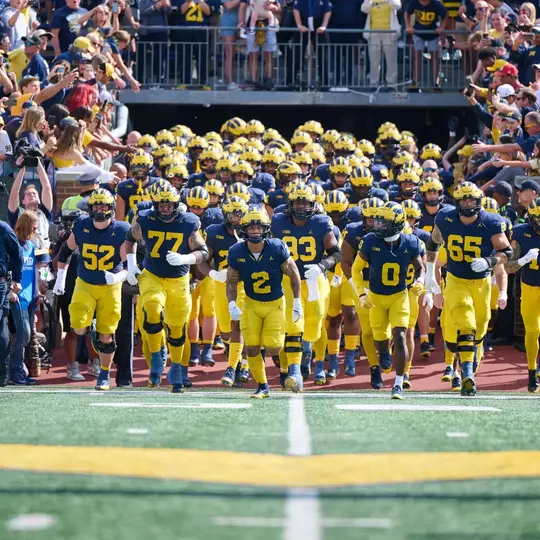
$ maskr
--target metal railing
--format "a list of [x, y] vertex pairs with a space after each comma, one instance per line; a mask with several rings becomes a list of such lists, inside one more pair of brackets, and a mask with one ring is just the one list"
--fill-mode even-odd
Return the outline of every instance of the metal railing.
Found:
[[[236, 88], [245, 89], [256, 89], [346, 91], [358, 91], [389, 87], [401, 92], [413, 81], [421, 88], [433, 88], [438, 82], [442, 90], [457, 90], [464, 87], [466, 75], [472, 73], [477, 65], [474, 51], [461, 51], [443, 46], [447, 41], [441, 37], [441, 45], [437, 52], [417, 51], [401, 33], [357, 30], [328, 30], [323, 34], [312, 32], [301, 33], [295, 28], [282, 28], [276, 34], [277, 44], [274, 49], [264, 54], [249, 54], [245, 39], [237, 37], [234, 43], [228, 44], [221, 39], [220, 30], [234, 30], [220, 27], [144, 27], [136, 44], [136, 52], [130, 51], [128, 59], [137, 80], [146, 87], [223, 90]], [[273, 40], [265, 28], [255, 32], [255, 40]], [[368, 39], [360, 42], [361, 34]]]

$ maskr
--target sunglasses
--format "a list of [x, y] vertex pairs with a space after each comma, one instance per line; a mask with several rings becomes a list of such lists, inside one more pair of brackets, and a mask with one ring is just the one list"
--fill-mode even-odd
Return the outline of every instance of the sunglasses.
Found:
[[536, 124], [526, 124], [523, 126], [527, 129], [533, 127], [537, 127]]
[[423, 168], [423, 171], [426, 172], [436, 172], [437, 170], [436, 168], [432, 168], [427, 167]]

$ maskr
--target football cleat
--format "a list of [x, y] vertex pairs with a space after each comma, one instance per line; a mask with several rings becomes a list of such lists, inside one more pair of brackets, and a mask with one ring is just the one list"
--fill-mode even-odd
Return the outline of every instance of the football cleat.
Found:
[[430, 333], [428, 334], [430, 350], [432, 351], [436, 350], [435, 339], [435, 333]]
[[376, 390], [380, 390], [383, 386], [383, 382], [381, 370], [380, 366], [376, 365], [377, 366], [371, 366], [370, 369], [371, 380], [370, 381], [372, 388]]
[[469, 376], [470, 377], [464, 377], [462, 382], [461, 389], [461, 395], [464, 396], [468, 397], [475, 396], [476, 394], [476, 388], [475, 381], [473, 377]]
[[151, 363], [149, 376], [148, 383], [149, 388], [159, 387], [160, 386], [162, 374], [164, 366], [162, 350], [158, 351], [160, 352], [152, 353], [151, 358]]
[[315, 364], [314, 381], [316, 385], [325, 385], [326, 383], [326, 373], [324, 367], [324, 361], [316, 361]]
[[451, 379], [452, 385], [451, 391], [461, 391], [461, 378], [457, 375]]
[[244, 384], [248, 382], [249, 380], [249, 369], [246, 368], [248, 367], [243, 367], [241, 366], [238, 372], [237, 382]]
[[339, 372], [339, 360], [336, 356], [336, 358], [329, 361], [329, 363], [327, 375], [327, 379], [334, 380], [336, 379]]
[[213, 349], [218, 350], [223, 350], [225, 349], [225, 345], [221, 336], [219, 335], [215, 337], [215, 338], [213, 346]]
[[306, 351], [302, 353], [301, 365], [300, 368], [302, 377], [304, 381], [308, 380], [311, 374], [312, 352], [310, 351]]
[[425, 358], [429, 358], [431, 354], [431, 350], [429, 342], [422, 342], [420, 345], [420, 352], [421, 356]]
[[259, 384], [257, 389], [255, 393], [250, 395], [250, 398], [259, 399], [264, 399], [269, 397], [269, 388], [267, 383], [263, 384]]
[[279, 377], [280, 375], [280, 382], [281, 390], [284, 391], [287, 389], [285, 382], [288, 375], [289, 374], [285, 373], [280, 372]]
[[404, 375], [403, 382], [403, 389], [407, 389], [407, 390], [411, 389], [411, 385], [410, 381], [409, 376], [406, 372]]
[[222, 385], [229, 387], [230, 387], [234, 384], [235, 380], [235, 369], [230, 366], [228, 367], [227, 367], [223, 376], [221, 380]]
[[96, 382], [95, 389], [101, 391], [106, 391], [110, 389], [110, 374], [109, 370], [107, 370], [101, 369]]
[[388, 373], [392, 370], [392, 359], [389, 351], [380, 354], [380, 366], [383, 371], [383, 372]]
[[354, 362], [351, 364], [349, 364], [345, 365], [344, 373], [346, 377], [355, 377], [356, 373], [355, 372], [355, 367]]
[[211, 350], [206, 353], [205, 353], [201, 356], [200, 365], [203, 367], [214, 367], [215, 363], [214, 359], [213, 361]]
[[448, 365], [447, 365], [443, 374], [442, 379], [441, 377], [442, 382], [451, 382], [454, 371], [452, 366]]
[[338, 371], [333, 369], [329, 369], [326, 375], [327, 381], [336, 379], [338, 374]]
[[540, 391], [540, 387], [535, 370], [529, 370], [528, 373], [528, 392], [531, 393], [537, 393]]
[[192, 367], [199, 365], [200, 359], [200, 353], [199, 344], [197, 343], [191, 343], [189, 366]]
[[184, 392], [184, 388], [183, 384], [173, 384], [171, 389], [171, 393], [182, 393]]
[[181, 367], [182, 375], [182, 380], [184, 388], [190, 388], [192, 387], [192, 383], [188, 377], [188, 366], [183, 366]]
[[391, 399], [396, 399], [403, 400], [404, 398], [404, 394], [403, 389], [400, 385], [396, 385], [392, 388], [391, 395]]
[[289, 367], [288, 375], [285, 380], [285, 384], [286, 388], [290, 390], [294, 393], [302, 392], [303, 388], [303, 378], [300, 372], [300, 365], [294, 364]]

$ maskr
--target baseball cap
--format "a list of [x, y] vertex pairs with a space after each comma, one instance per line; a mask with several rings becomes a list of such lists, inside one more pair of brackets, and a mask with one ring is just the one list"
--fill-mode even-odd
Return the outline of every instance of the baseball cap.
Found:
[[506, 120], [520, 122], [522, 119], [521, 113], [519, 111], [515, 110], [516, 111], [511, 111], [504, 113], [499, 113], [499, 116]]
[[34, 31], [32, 35], [36, 36], [39, 38], [46, 36], [49, 40], [53, 38], [53, 37], [52, 33], [45, 31], [47, 30], [41, 29], [36, 29], [38, 30]]
[[537, 192], [538, 193], [540, 192], [540, 188], [537, 182], [533, 180], [525, 180], [518, 186], [516, 186], [519, 191], [528, 190], [532, 190]]
[[89, 39], [86, 37], [78, 37], [74, 40], [73, 45], [74, 47], [83, 51], [87, 51], [92, 54], [95, 52], [94, 48], [91, 43]]
[[41, 42], [39, 37], [34, 34], [31, 34], [27, 36], [24, 36], [20, 39], [24, 42], [26, 46], [36, 46], [40, 47], [41, 46]]
[[472, 146], [473, 145], [465, 145], [459, 150], [458, 150], [457, 154], [462, 156], [469, 157], [476, 153], [475, 152]]
[[503, 84], [499, 86], [498, 86], [496, 91], [497, 95], [501, 98], [506, 98], [515, 94], [515, 91], [512, 85], [508, 84]]
[[[510, 63], [507, 63], [501, 67], [499, 71], [500, 74], [503, 75], [514, 76], [518, 76], [518, 68], [514, 65]], [[502, 85], [505, 86], [507, 85]]]
[[108, 63], [103, 63], [105, 64], [100, 64], [99, 68], [105, 73], [106, 77], [110, 78], [114, 80], [118, 79], [118, 76], [112, 64]]
[[500, 69], [506, 64], [508, 63], [508, 62], [502, 59], [496, 59], [493, 65], [485, 69], [490, 72], [494, 72]]
[[534, 64], [531, 66], [535, 69], [540, 69], [540, 63], [538, 64]]
[[511, 197], [513, 192], [512, 187], [509, 183], [505, 181], [501, 181], [496, 184], [493, 189], [493, 192], [507, 197]]

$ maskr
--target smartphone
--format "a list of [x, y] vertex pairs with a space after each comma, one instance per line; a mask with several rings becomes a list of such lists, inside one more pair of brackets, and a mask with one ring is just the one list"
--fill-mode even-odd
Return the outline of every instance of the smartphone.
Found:
[[64, 71], [64, 66], [59, 66], [57, 70], [57, 74], [62, 74]]
[[54, 129], [54, 128], [56, 124], [56, 117], [53, 115], [49, 115], [48, 119], [47, 119], [49, 127], [51, 130]]
[[103, 115], [99, 114], [96, 114], [95, 117], [97, 120], [101, 122], [103, 119]]
[[466, 96], [471, 97], [474, 95], [475, 89], [471, 86], [469, 85], [465, 93]]
[[118, 14], [119, 12], [119, 6], [118, 1], [114, 0], [112, 4], [112, 13], [114, 14]]
[[483, 35], [482, 33], [482, 38], [485, 39], [489, 39], [489, 34], [485, 33]]

